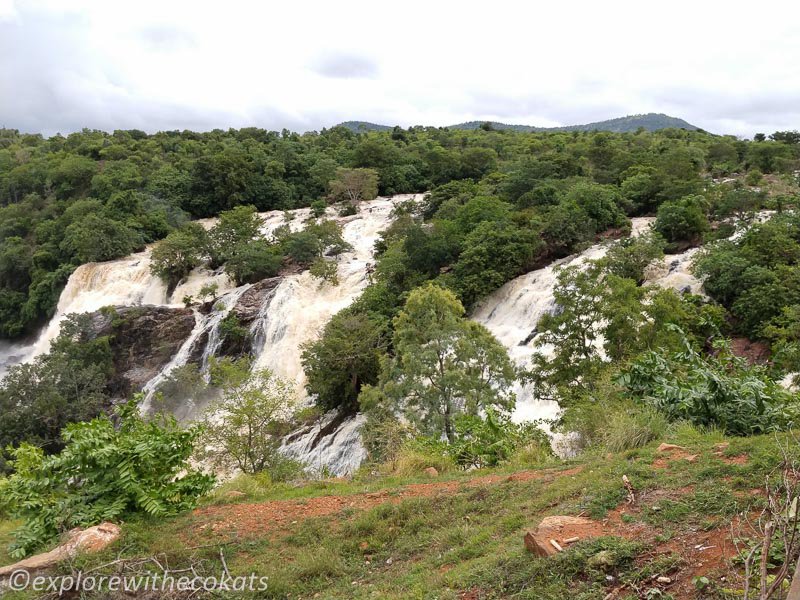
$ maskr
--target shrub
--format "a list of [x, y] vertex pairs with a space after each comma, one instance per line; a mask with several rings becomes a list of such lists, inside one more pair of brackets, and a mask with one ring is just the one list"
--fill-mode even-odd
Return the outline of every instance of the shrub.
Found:
[[758, 186], [763, 180], [763, 173], [759, 169], [755, 168], [750, 170], [747, 174], [745, 178], [745, 183], [749, 186]]
[[239, 285], [258, 282], [263, 279], [276, 276], [279, 272], [282, 265], [283, 257], [280, 248], [276, 245], [272, 245], [263, 240], [255, 240], [244, 245], [237, 247], [225, 264], [225, 272]]
[[334, 286], [339, 285], [338, 272], [338, 266], [336, 262], [326, 260], [323, 258], [316, 258], [309, 268], [309, 271], [312, 276], [321, 280], [329, 283]]
[[242, 325], [235, 312], [231, 312], [219, 322], [219, 333], [224, 354], [231, 355], [241, 355], [247, 353], [250, 345], [250, 334], [248, 329]]
[[715, 355], [707, 357], [701, 356], [684, 337], [682, 348], [676, 352], [650, 351], [641, 356], [620, 379], [630, 395], [662, 413], [670, 420], [686, 420], [703, 427], [716, 426], [730, 435], [746, 435], [770, 432], [785, 428], [797, 414], [797, 403], [790, 393], [768, 377], [764, 368], [747, 365], [745, 360], [732, 355], [728, 347], [719, 342], [715, 343]]
[[521, 424], [513, 423], [509, 417], [500, 414], [487, 407], [485, 418], [475, 415], [460, 415], [455, 422], [456, 438], [447, 448], [446, 452], [462, 468], [479, 468], [496, 466], [506, 461], [519, 449], [534, 444], [541, 448], [549, 448], [548, 436], [532, 422]]
[[310, 207], [312, 216], [316, 218], [322, 217], [325, 213], [327, 206], [326, 202], [323, 200], [316, 200], [311, 203]]
[[207, 408], [206, 417], [207, 424], [202, 433], [203, 450], [199, 451], [199, 457], [208, 459], [221, 468], [234, 468], [250, 474], [266, 471], [274, 478], [280, 478], [289, 468], [285, 463], [286, 459], [279, 451], [281, 434], [286, 433], [288, 422], [294, 410], [295, 396], [292, 384], [275, 376], [266, 369], [250, 373], [250, 361], [245, 359], [234, 360], [223, 359], [212, 363], [211, 370], [212, 383], [222, 388], [222, 397]]
[[652, 408], [646, 407], [642, 408], [632, 408], [628, 410], [616, 410], [610, 414], [606, 425], [601, 431], [601, 442], [609, 452], [621, 452], [625, 450], [641, 447], [655, 440], [662, 438], [668, 432], [669, 422], [665, 416]]
[[704, 200], [703, 196], [687, 196], [677, 201], [671, 201], [665, 202], [659, 207], [654, 227], [657, 232], [665, 238], [667, 242], [673, 243], [681, 241], [695, 241], [709, 229], [708, 220], [703, 208]]
[[[398, 419], [392, 412], [384, 407], [372, 406], [367, 412], [367, 420], [361, 430], [362, 443], [367, 451], [368, 461], [374, 464], [386, 464], [392, 472], [396, 470], [398, 459], [404, 447], [412, 438], [414, 431], [412, 427]], [[369, 387], [365, 391], [361, 398], [374, 397], [375, 388]]]
[[92, 526], [102, 521], [120, 520], [133, 513], [145, 513], [156, 516], [168, 516], [194, 507], [199, 497], [212, 489], [214, 478], [193, 469], [187, 464], [200, 430], [194, 427], [183, 429], [171, 416], [147, 421], [140, 416], [137, 400], [133, 400], [117, 409], [119, 424], [116, 428], [111, 417], [104, 415], [89, 422], [68, 425], [63, 431], [64, 449], [57, 455], [45, 456], [41, 449], [25, 443], [13, 451], [15, 473], [5, 483], [4, 497], [14, 518], [24, 519], [24, 525], [16, 531], [10, 554], [16, 558], [20, 558], [60, 533], [76, 527]]

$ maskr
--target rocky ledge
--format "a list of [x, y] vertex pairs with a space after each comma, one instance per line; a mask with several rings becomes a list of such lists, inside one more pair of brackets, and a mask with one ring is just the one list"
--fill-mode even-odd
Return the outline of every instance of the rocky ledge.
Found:
[[191, 333], [195, 325], [195, 318], [192, 309], [145, 305], [137, 306], [107, 308], [92, 314], [94, 332], [98, 336], [109, 336], [115, 370], [115, 377], [109, 384], [114, 397], [125, 398], [138, 391], [167, 364]]

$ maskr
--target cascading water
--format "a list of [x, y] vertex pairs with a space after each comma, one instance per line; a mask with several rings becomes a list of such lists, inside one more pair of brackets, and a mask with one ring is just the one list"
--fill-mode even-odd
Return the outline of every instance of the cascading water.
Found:
[[[368, 283], [374, 243], [391, 222], [393, 209], [399, 202], [420, 200], [422, 195], [402, 195], [363, 203], [357, 216], [337, 217], [330, 208], [326, 217], [336, 219], [343, 227], [343, 237], [354, 248], [336, 258], [339, 284], [335, 286], [312, 277], [308, 272], [286, 276], [264, 298], [251, 328], [254, 342], [255, 368], [268, 368], [281, 377], [294, 382], [299, 398], [308, 401], [301, 361], [301, 345], [317, 338], [330, 317], [356, 299]], [[250, 286], [235, 287], [222, 270], [212, 271], [204, 267], [196, 269], [168, 295], [162, 281], [150, 273], [150, 247], [144, 251], [119, 260], [82, 265], [73, 273], [61, 295], [56, 314], [34, 343], [0, 348], [0, 369], [31, 359], [49, 349], [51, 340], [57, 336], [62, 319], [69, 313], [91, 312], [108, 305], [131, 306], [147, 304], [166, 306], [183, 306], [183, 298], [188, 295], [198, 300], [201, 287], [216, 283], [219, 297], [213, 311], [205, 315], [195, 310], [195, 327], [176, 353], [157, 375], [144, 386], [145, 398], [142, 408], [148, 410], [154, 393], [174, 369], [187, 363], [197, 351], [198, 344], [204, 343], [200, 360], [204, 367], [220, 345], [219, 324]], [[329, 414], [314, 431], [299, 433], [286, 443], [285, 451], [315, 466], [322, 460], [331, 472], [340, 474], [352, 471], [363, 459], [359, 433], [362, 417], [342, 419]], [[286, 225], [293, 231], [302, 230], [311, 213], [307, 208], [287, 212], [275, 211], [259, 214], [263, 221], [261, 232], [268, 238], [281, 226]], [[207, 228], [212, 227], [217, 220], [205, 219], [200, 223]], [[187, 418], [198, 417], [190, 408]]]
[[[364, 202], [358, 215], [334, 218], [343, 226], [343, 236], [353, 249], [337, 257], [339, 284], [334, 286], [313, 277], [307, 272], [285, 276], [263, 296], [251, 326], [255, 368], [266, 368], [283, 378], [294, 382], [299, 397], [306, 402], [305, 377], [301, 362], [302, 345], [317, 338], [330, 318], [357, 298], [368, 284], [374, 244], [380, 233], [391, 224], [393, 207], [400, 202], [420, 199], [420, 195], [407, 195]], [[201, 287], [216, 283], [219, 297], [213, 310], [206, 315], [195, 310], [195, 327], [168, 364], [144, 386], [146, 411], [154, 392], [175, 368], [186, 364], [197, 352], [199, 344], [204, 343], [200, 361], [205, 366], [219, 346], [219, 324], [251, 286], [234, 287], [223, 271], [198, 268], [167, 297], [164, 284], [150, 273], [150, 248], [120, 260], [83, 265], [74, 272], [60, 298], [57, 313], [35, 343], [21, 351], [19, 346], [0, 351], [0, 364], [18, 362], [15, 355], [27, 360], [47, 350], [66, 313], [93, 311], [107, 305], [141, 305], [181, 306], [184, 295], [198, 298]], [[471, 317], [486, 326], [504, 345], [517, 365], [528, 367], [533, 353], [536, 325], [541, 315], [554, 309], [553, 290], [556, 278], [555, 265], [550, 265], [509, 282], [485, 299]], [[336, 475], [352, 472], [366, 455], [359, 439], [363, 416], [344, 418], [330, 413], [318, 424], [289, 436], [284, 443], [284, 451], [317, 469], [324, 467]], [[522, 385], [516, 389], [518, 396], [515, 420], [553, 418], [558, 412], [557, 403], [535, 401], [531, 387]], [[310, 215], [308, 208], [289, 212], [276, 211], [262, 214], [262, 233], [269, 238], [279, 226], [286, 225], [293, 231], [301, 230]], [[604, 255], [604, 246], [597, 245], [558, 264], [578, 264]], [[680, 263], [674, 271], [688, 274], [689, 257], [671, 256]], [[645, 230], [651, 219], [633, 219], [633, 233]], [[664, 276], [654, 280], [658, 284], [673, 285]], [[211, 227], [215, 220], [206, 220], [204, 226]], [[187, 409], [189, 419], [198, 415]]]
[[[541, 316], [555, 310], [553, 292], [557, 278], [557, 270], [559, 266], [578, 265], [602, 257], [605, 253], [604, 246], [593, 246], [582, 253], [521, 276], [507, 283], [484, 299], [473, 312], [471, 318], [486, 327], [508, 350], [510, 357], [517, 367], [524, 369], [530, 368], [532, 358], [536, 350], [535, 339], [538, 334], [536, 328]], [[516, 406], [513, 416], [515, 421], [526, 421], [538, 419], [553, 419], [558, 415], [559, 407], [556, 402], [535, 400], [532, 385], [516, 383], [514, 391], [517, 397]]]
[[285, 277], [265, 302], [251, 329], [257, 342], [255, 350], [255, 368], [269, 369], [280, 376], [295, 381], [299, 394], [304, 395], [305, 375], [302, 368], [300, 347], [306, 342], [317, 338], [328, 321], [333, 315], [350, 304], [358, 297], [369, 282], [368, 266], [371, 261], [374, 244], [380, 233], [390, 225], [394, 204], [409, 197], [396, 197], [391, 200], [377, 200], [363, 204], [359, 214], [341, 219], [343, 237], [354, 249], [336, 257], [339, 283], [334, 285], [312, 277], [308, 271]]
[[80, 266], [73, 272], [60, 296], [55, 315], [38, 337], [35, 342], [21, 353], [20, 362], [26, 362], [49, 350], [51, 342], [58, 334], [61, 323], [66, 315], [73, 313], [82, 313], [95, 311], [105, 306], [113, 305], [166, 304], [166, 288], [161, 280], [152, 276], [150, 272], [150, 247], [144, 251], [118, 260], [96, 263], [88, 263]]
[[[470, 317], [485, 326], [508, 349], [510, 357], [519, 368], [525, 369], [530, 368], [533, 355], [537, 349], [535, 340], [538, 333], [536, 328], [540, 318], [555, 309], [554, 292], [559, 267], [578, 265], [601, 258], [606, 252], [606, 246], [601, 244], [590, 247], [583, 252], [521, 276], [507, 283], [483, 300]], [[559, 412], [559, 405], [555, 402], [535, 399], [532, 385], [518, 383], [515, 387], [517, 402], [513, 417], [517, 421], [555, 418]], [[648, 230], [652, 218], [633, 218], [632, 223], [632, 235], [637, 236]], [[541, 351], [547, 353], [550, 349], [542, 346]]]
[[201, 366], [205, 371], [208, 366], [208, 361], [220, 346], [219, 324], [229, 313], [240, 297], [250, 287], [249, 284], [232, 290], [217, 300], [211, 313], [203, 315], [196, 309], [194, 310], [195, 326], [178, 351], [164, 368], [143, 387], [144, 397], [141, 410], [146, 413], [150, 411], [153, 397], [161, 384], [172, 374], [175, 369], [187, 364], [199, 341], [203, 336], [207, 336], [201, 358]]

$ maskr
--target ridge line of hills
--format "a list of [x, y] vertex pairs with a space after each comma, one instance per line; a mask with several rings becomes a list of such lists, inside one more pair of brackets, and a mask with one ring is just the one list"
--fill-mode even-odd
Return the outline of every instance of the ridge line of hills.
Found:
[[[444, 128], [451, 129], [473, 130], [488, 126], [496, 130], [510, 130], [520, 132], [544, 132], [585, 131], [606, 131], [618, 133], [634, 132], [640, 128], [651, 131], [669, 128], [692, 130], [700, 130], [697, 126], [693, 125], [682, 119], [661, 113], [648, 113], [625, 116], [591, 123], [556, 127], [541, 127], [518, 124], [510, 124], [493, 121], [470, 121], [447, 126]], [[392, 130], [394, 126], [354, 120], [338, 124], [355, 132], [380, 131]]]

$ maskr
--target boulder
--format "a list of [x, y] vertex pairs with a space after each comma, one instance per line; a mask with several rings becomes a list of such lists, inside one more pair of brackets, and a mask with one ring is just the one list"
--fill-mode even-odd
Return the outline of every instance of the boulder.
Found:
[[11, 565], [0, 567], [0, 577], [5, 577], [19, 570], [35, 571], [49, 568], [63, 561], [74, 557], [80, 553], [93, 553], [101, 551], [119, 538], [121, 531], [120, 527], [112, 523], [106, 522], [99, 525], [83, 529], [77, 528], [70, 531], [66, 541], [51, 551], [29, 557]]
[[249, 327], [257, 318], [265, 301], [282, 280], [282, 277], [274, 277], [262, 280], [254, 284], [241, 294], [231, 312], [236, 316], [242, 326]]
[[599, 523], [582, 517], [564, 516], [550, 516], [544, 518], [534, 531], [527, 532], [524, 538], [525, 547], [535, 555], [544, 557], [549, 556], [559, 551], [550, 541], [553, 540], [562, 547], [567, 542], [564, 540], [576, 541], [575, 537], [580, 540], [596, 537], [602, 533], [602, 527]]
[[439, 474], [437, 469], [432, 466], [427, 468], [423, 470], [425, 474], [430, 477], [438, 477]]
[[685, 450], [685, 448], [681, 446], [673, 444], [665, 443], [661, 443], [657, 449], [658, 452], [670, 452], [678, 450], [681, 451]]

